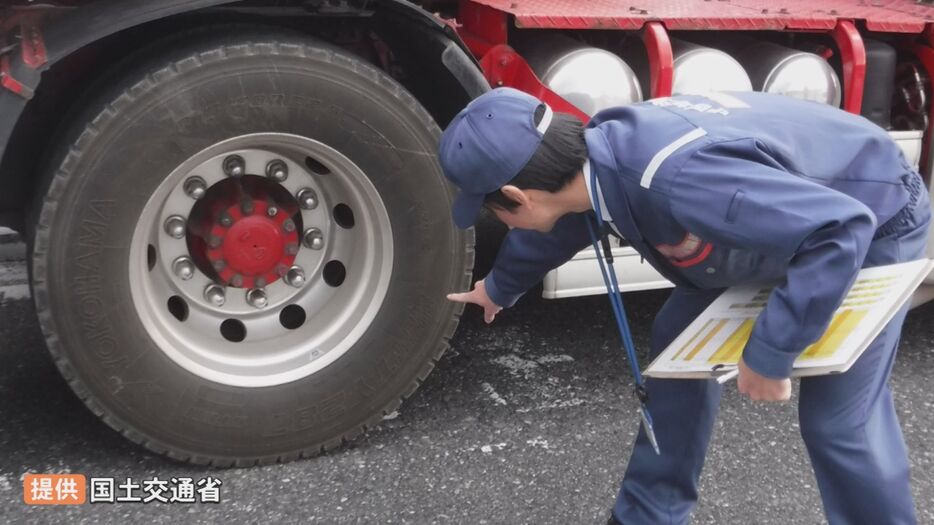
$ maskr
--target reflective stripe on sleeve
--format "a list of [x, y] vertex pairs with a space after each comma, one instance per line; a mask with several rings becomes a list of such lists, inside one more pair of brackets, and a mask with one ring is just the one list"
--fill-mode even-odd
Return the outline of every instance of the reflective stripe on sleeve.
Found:
[[651, 183], [658, 169], [665, 160], [683, 146], [693, 141], [706, 135], [707, 133], [703, 128], [696, 128], [676, 140], [657, 152], [651, 160], [645, 170], [640, 181], [640, 186], [646, 188], [650, 188]]

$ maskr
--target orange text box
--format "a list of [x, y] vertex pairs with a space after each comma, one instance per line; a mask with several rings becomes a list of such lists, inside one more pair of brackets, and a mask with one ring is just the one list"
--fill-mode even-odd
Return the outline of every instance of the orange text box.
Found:
[[26, 504], [35, 505], [77, 505], [84, 504], [86, 500], [86, 476], [78, 474], [25, 474], [23, 482], [24, 500]]

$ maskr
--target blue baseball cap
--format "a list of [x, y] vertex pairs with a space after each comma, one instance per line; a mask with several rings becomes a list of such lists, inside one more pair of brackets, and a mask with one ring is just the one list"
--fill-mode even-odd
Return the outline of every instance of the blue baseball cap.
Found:
[[[460, 189], [453, 206], [453, 219], [458, 228], [465, 229], [473, 225], [480, 213], [486, 195], [504, 186], [520, 172], [538, 148], [553, 116], [552, 109], [535, 97], [512, 88], [493, 89], [475, 99], [454, 118], [442, 135], [439, 150], [440, 162], [445, 176]], [[540, 123], [535, 124], [535, 111], [544, 104], [545, 110]]]

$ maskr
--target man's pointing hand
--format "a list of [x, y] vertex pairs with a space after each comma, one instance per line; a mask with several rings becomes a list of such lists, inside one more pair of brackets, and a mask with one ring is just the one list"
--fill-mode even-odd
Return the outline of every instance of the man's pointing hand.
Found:
[[497, 313], [501, 311], [502, 307], [494, 303], [489, 297], [486, 292], [484, 280], [475, 282], [473, 291], [461, 293], [451, 293], [447, 295], [447, 299], [457, 302], [476, 304], [484, 309], [484, 319], [487, 324], [491, 323], [494, 319]]

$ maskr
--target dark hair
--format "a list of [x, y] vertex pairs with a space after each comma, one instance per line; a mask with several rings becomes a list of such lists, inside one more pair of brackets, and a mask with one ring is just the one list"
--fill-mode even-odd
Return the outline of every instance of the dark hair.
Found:
[[[568, 184], [582, 167], [587, 158], [587, 150], [584, 138], [584, 130], [582, 122], [571, 114], [555, 112], [550, 125], [543, 136], [541, 144], [523, 168], [509, 183], [521, 189], [533, 189], [556, 193]], [[509, 198], [498, 189], [485, 195], [484, 206], [501, 208], [510, 211], [516, 208], [519, 204]], [[542, 120], [546, 107], [542, 105], [536, 110], [535, 117], [536, 125]]]

